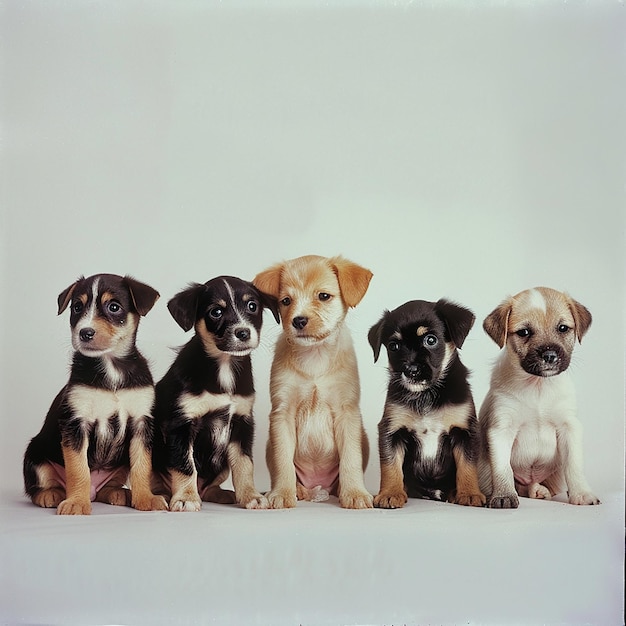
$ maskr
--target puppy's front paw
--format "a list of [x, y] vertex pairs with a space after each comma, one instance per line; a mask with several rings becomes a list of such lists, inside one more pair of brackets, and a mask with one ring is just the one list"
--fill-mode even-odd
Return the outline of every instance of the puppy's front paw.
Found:
[[510, 494], [495, 494], [490, 497], [488, 504], [489, 508], [500, 509], [514, 509], [519, 507], [519, 499], [516, 493]]
[[583, 493], [571, 494], [569, 496], [569, 503], [575, 505], [596, 505], [600, 504], [600, 500], [596, 496], [590, 492], [581, 492]]
[[373, 496], [367, 492], [355, 491], [339, 495], [339, 503], [342, 508], [353, 509], [365, 509], [373, 507]]
[[528, 497], [534, 499], [542, 499], [549, 500], [553, 497], [548, 488], [543, 485], [538, 483], [534, 483], [529, 486], [528, 491]]
[[481, 507], [485, 506], [486, 502], [486, 497], [480, 492], [475, 493], [457, 493], [453, 501], [456, 504], [466, 506]]
[[66, 494], [64, 490], [60, 488], [50, 488], [48, 489], [43, 489], [37, 492], [32, 498], [33, 503], [44, 508], [56, 508], [64, 499]]
[[132, 505], [136, 510], [145, 511], [164, 511], [169, 509], [167, 502], [163, 496], [150, 494], [150, 495], [136, 499], [134, 497]]
[[170, 510], [176, 512], [197, 512], [201, 510], [201, 501], [198, 496], [178, 497], [173, 496], [169, 506]]
[[265, 509], [269, 508], [269, 504], [268, 500], [265, 496], [255, 492], [245, 493], [239, 497], [238, 495], [237, 503], [249, 510], [261, 509]]
[[59, 504], [57, 510], [57, 514], [62, 515], [87, 515], [91, 514], [91, 502], [67, 498]]
[[296, 493], [288, 490], [281, 490], [279, 491], [271, 491], [267, 496], [269, 507], [273, 509], [294, 508], [296, 505]]
[[407, 501], [407, 494], [403, 491], [397, 493], [385, 492], [381, 492], [376, 496], [374, 497], [373, 504], [375, 508], [393, 509], [402, 508]]

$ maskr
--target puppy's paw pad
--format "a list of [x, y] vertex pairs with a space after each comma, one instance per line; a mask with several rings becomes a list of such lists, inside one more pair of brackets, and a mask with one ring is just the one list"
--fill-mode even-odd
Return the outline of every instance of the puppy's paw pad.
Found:
[[163, 496], [159, 495], [154, 495], [138, 499], [132, 505], [136, 510], [145, 511], [164, 511], [169, 509], [167, 502]]
[[483, 507], [486, 503], [486, 497], [482, 493], [478, 492], [478, 493], [461, 494], [457, 494], [454, 503], [464, 506]]
[[87, 515], [91, 514], [91, 503], [78, 500], [74, 500], [66, 499], [59, 504], [57, 508], [57, 514], [62, 515]]
[[491, 496], [488, 503], [489, 508], [500, 509], [515, 509], [519, 507], [519, 499], [517, 494], [510, 494], [506, 495], [499, 495]]
[[577, 494], [571, 494], [569, 497], [569, 503], [575, 505], [596, 505], [600, 504], [600, 500], [596, 496], [590, 492], [585, 492]]
[[197, 499], [180, 500], [182, 499], [172, 499], [170, 503], [170, 510], [176, 512], [197, 512], [201, 510], [201, 502], [199, 498]]
[[402, 508], [407, 501], [407, 496], [404, 492], [395, 494], [393, 493], [387, 493], [381, 492], [374, 498], [373, 503], [375, 508], [393, 509]]
[[270, 492], [267, 497], [270, 508], [274, 509], [293, 508], [296, 506], [296, 494], [288, 492]]
[[52, 488], [48, 489], [43, 489], [33, 496], [32, 500], [34, 504], [44, 508], [56, 508], [65, 498], [65, 490], [58, 488]]
[[353, 509], [365, 509], [373, 507], [373, 496], [366, 492], [355, 492], [344, 495], [340, 495], [339, 500], [340, 505], [342, 508]]

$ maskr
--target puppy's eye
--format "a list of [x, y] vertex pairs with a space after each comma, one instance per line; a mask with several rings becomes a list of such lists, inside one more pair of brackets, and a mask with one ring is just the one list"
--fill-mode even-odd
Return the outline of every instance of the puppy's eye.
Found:
[[79, 313], [83, 310], [83, 304], [81, 301], [77, 301], [72, 304], [72, 310], [73, 312], [78, 314]]
[[318, 294], [318, 297], [320, 301], [327, 301], [333, 297], [329, 294], [324, 292], [322, 292]]
[[433, 347], [437, 345], [438, 343], [438, 338], [433, 334], [428, 334], [424, 337], [423, 344], [424, 346], [429, 347]]
[[392, 352], [398, 351], [400, 346], [399, 342], [395, 341], [390, 341], [387, 345], [388, 350]]
[[570, 329], [570, 327], [564, 324], [560, 324], [557, 328], [558, 332], [563, 334], [568, 332]]
[[251, 300], [250, 302], [249, 300], [247, 307], [250, 312], [256, 312], [258, 308], [258, 304], [255, 301]]
[[219, 320], [223, 315], [223, 309], [220, 307], [214, 307], [209, 310], [209, 315], [212, 319]]
[[522, 338], [526, 338], [530, 337], [532, 333], [531, 333], [530, 329], [527, 328], [523, 328], [515, 332], [517, 335]]
[[291, 298], [287, 297], [285, 297], [280, 301], [281, 305], [285, 306], [289, 306], [291, 303]]

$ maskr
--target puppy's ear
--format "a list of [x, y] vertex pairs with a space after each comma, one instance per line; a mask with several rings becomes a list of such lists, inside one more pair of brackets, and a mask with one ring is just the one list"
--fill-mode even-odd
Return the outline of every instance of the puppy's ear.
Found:
[[483, 323], [483, 329], [501, 349], [504, 346], [507, 340], [508, 326], [508, 322], [512, 306], [511, 301], [507, 300], [500, 305], [486, 317]]
[[82, 275], [78, 280], [69, 286], [64, 290], [60, 293], [57, 299], [58, 307], [58, 315], [64, 312], [68, 305], [71, 300], [72, 295], [74, 290], [79, 282], [85, 278]]
[[152, 308], [160, 296], [160, 293], [148, 285], [141, 282], [129, 276], [125, 276], [124, 281], [128, 288], [134, 305], [140, 316], [145, 316]]
[[574, 319], [577, 338], [580, 344], [583, 337], [591, 325], [592, 319], [591, 313], [585, 306], [573, 299], [569, 297], [569, 307]]
[[474, 314], [468, 309], [445, 299], [441, 299], [435, 303], [435, 311], [437, 315], [444, 323], [450, 339], [457, 348], [461, 348], [466, 338], [472, 327], [475, 320]]
[[367, 291], [370, 282], [373, 275], [371, 271], [356, 264], [340, 256], [329, 259], [330, 263], [337, 277], [342, 297], [348, 307], [354, 307], [358, 305]]
[[180, 292], [176, 295], [168, 302], [167, 307], [174, 319], [182, 329], [186, 332], [194, 326], [197, 317], [199, 296], [207, 289], [205, 284], [191, 283], [188, 288]]
[[278, 303], [276, 298], [261, 291], [252, 283], [246, 283], [251, 287], [258, 296], [260, 300], [263, 307], [269, 309], [272, 313], [277, 323], [280, 323], [280, 318], [278, 308]]
[[253, 279], [252, 283], [259, 291], [276, 299], [279, 295], [281, 275], [282, 275], [283, 264], [281, 263], [273, 266], [261, 272]]
[[386, 309], [380, 320], [374, 325], [370, 329], [368, 333], [368, 340], [374, 354], [374, 363], [378, 360], [382, 343], [382, 335], [383, 327], [389, 313]]

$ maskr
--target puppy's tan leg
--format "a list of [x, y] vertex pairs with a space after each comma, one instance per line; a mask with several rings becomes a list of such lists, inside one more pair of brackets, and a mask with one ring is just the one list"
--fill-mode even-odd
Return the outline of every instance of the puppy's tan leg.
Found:
[[147, 449], [143, 439], [143, 433], [141, 431], [132, 437], [130, 444], [130, 473], [131, 503], [134, 509], [145, 511], [158, 510], [168, 510], [167, 502], [163, 496], [153, 494], [151, 489], [152, 475], [152, 464], [150, 451]]
[[291, 419], [281, 414], [273, 413], [270, 417], [270, 430], [266, 453], [268, 467], [271, 479], [271, 489], [267, 496], [269, 507], [275, 509], [296, 507], [296, 474], [294, 462], [296, 444], [295, 423], [295, 416]]
[[86, 436], [80, 449], [76, 450], [70, 446], [66, 446], [62, 444], [62, 450], [66, 475], [66, 499], [59, 504], [56, 512], [61, 515], [87, 515], [91, 513], [91, 504], [90, 497], [91, 485], [90, 472], [87, 459], [87, 453], [88, 441]]
[[491, 475], [492, 491], [488, 500], [488, 506], [492, 508], [519, 508], [519, 499], [515, 487], [514, 475], [511, 464], [511, 454], [514, 438], [514, 434], [510, 429], [493, 427], [487, 431], [488, 452]]
[[381, 481], [379, 493], [375, 497], [373, 503], [375, 507], [390, 509], [402, 508], [407, 501], [407, 496], [404, 484], [404, 479], [402, 466], [404, 459], [404, 454], [398, 450], [395, 455], [392, 463], [386, 463], [381, 460]]
[[125, 468], [120, 468], [114, 475], [98, 492], [96, 496], [96, 501], [108, 504], [120, 506], [131, 506], [131, 499], [130, 490], [125, 487], [128, 477], [128, 470]]
[[201, 500], [198, 493], [197, 484], [197, 472], [193, 464], [194, 469], [191, 475], [187, 475], [175, 470], [170, 470], [173, 494], [170, 503], [170, 510], [179, 512], [182, 511], [201, 511]]
[[373, 496], [365, 489], [363, 469], [364, 454], [369, 454], [364, 449], [364, 431], [359, 410], [344, 408], [344, 415], [335, 417], [335, 435], [339, 456], [339, 503], [344, 508], [356, 509], [373, 508]]
[[456, 492], [453, 501], [456, 504], [481, 507], [485, 505], [486, 499], [479, 487], [478, 480], [478, 476], [476, 464], [470, 460], [462, 446], [455, 446], [453, 450], [456, 466]]
[[229, 465], [231, 469], [234, 489], [237, 503], [248, 509], [267, 509], [269, 505], [267, 498], [259, 493], [255, 487], [254, 482], [254, 475], [252, 458], [242, 452], [241, 445], [237, 442], [233, 442], [229, 444], [227, 452]]

